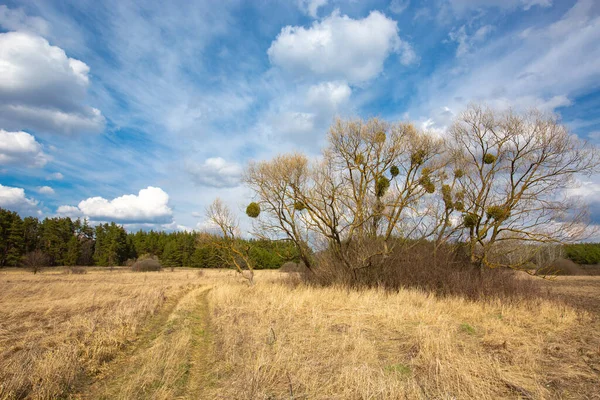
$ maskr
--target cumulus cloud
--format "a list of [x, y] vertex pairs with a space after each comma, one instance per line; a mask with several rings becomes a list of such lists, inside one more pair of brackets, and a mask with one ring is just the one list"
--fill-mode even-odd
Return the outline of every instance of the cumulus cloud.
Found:
[[37, 192], [41, 194], [51, 195], [55, 194], [55, 192], [53, 188], [49, 186], [41, 186], [37, 188]]
[[63, 205], [56, 210], [58, 214], [70, 216], [84, 216], [93, 221], [113, 221], [121, 223], [168, 223], [172, 222], [173, 214], [171, 209], [168, 204], [169, 200], [169, 195], [160, 188], [150, 186], [145, 189], [141, 189], [137, 195], [132, 194], [119, 197], [109, 200], [102, 197], [94, 197], [81, 201], [77, 206]]
[[42, 18], [27, 16], [22, 9], [11, 9], [4, 5], [0, 5], [0, 26], [9, 31], [24, 31], [36, 33], [42, 35], [47, 35], [50, 31], [48, 22]]
[[63, 174], [59, 172], [56, 172], [51, 174], [46, 177], [46, 180], [62, 180], [64, 179], [64, 175]]
[[314, 18], [318, 18], [318, 9], [324, 6], [328, 3], [328, 0], [297, 0], [297, 4], [301, 11], [310, 16]]
[[186, 169], [196, 183], [201, 186], [205, 186], [217, 188], [235, 187], [240, 184], [242, 169], [238, 164], [228, 162], [221, 157], [207, 158], [202, 164], [198, 164], [190, 162], [186, 163]]
[[417, 58], [411, 46], [400, 39], [396, 22], [377, 11], [373, 11], [364, 19], [356, 20], [336, 12], [321, 21], [316, 21], [308, 28], [297, 26], [285, 26], [268, 49], [268, 55], [272, 64], [295, 76], [314, 76], [330, 80], [344, 80], [350, 83], [358, 83], [370, 80], [381, 73], [385, 59], [392, 53], [399, 53], [402, 64], [409, 64], [415, 62]]
[[48, 162], [49, 158], [43, 151], [40, 143], [36, 141], [35, 137], [28, 133], [22, 131], [16, 132], [10, 132], [0, 129], [0, 165], [15, 165], [33, 167], [42, 167]]
[[68, 57], [62, 49], [51, 45], [43, 38], [27, 32], [9, 32], [0, 34], [0, 126], [12, 130], [31, 129], [36, 131], [69, 134], [81, 132], [96, 132], [103, 129], [105, 120], [100, 111], [94, 108], [84, 105], [89, 83], [89, 67], [81, 61]]
[[307, 92], [306, 102], [309, 107], [321, 110], [325, 109], [332, 111], [336, 110], [342, 105], [348, 101], [351, 95], [352, 91], [346, 82], [335, 81], [333, 82], [325, 82], [315, 85], [310, 86]]
[[41, 212], [37, 209], [38, 202], [31, 198], [27, 198], [23, 188], [4, 186], [0, 183], [0, 207], [13, 211], [15, 211], [22, 215], [39, 215]]

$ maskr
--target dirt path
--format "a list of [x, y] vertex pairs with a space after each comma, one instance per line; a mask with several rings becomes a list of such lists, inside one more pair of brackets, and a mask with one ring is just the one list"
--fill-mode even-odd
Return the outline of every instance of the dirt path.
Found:
[[207, 355], [210, 348], [210, 336], [208, 332], [209, 312], [207, 299], [208, 287], [199, 287], [192, 290], [167, 306], [154, 318], [150, 321], [137, 340], [137, 344], [125, 352], [108, 366], [107, 370], [87, 385], [74, 398], [83, 399], [200, 399], [209, 369]]

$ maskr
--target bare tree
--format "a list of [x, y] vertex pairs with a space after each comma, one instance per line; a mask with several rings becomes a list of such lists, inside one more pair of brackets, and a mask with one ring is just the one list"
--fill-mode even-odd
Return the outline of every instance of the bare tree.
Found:
[[496, 261], [490, 258], [494, 247], [504, 241], [516, 241], [535, 243], [559, 243], [580, 238], [586, 226], [584, 209], [572, 199], [567, 197], [564, 190], [572, 185], [577, 175], [590, 174], [597, 170], [599, 163], [597, 150], [570, 133], [554, 116], [548, 116], [536, 111], [518, 115], [511, 111], [501, 113], [477, 106], [472, 106], [463, 113], [450, 130], [453, 156], [462, 172], [457, 184], [464, 196], [464, 213], [460, 223], [468, 243], [472, 262], [482, 266], [505, 266], [519, 268], [527, 259], [516, 264]]
[[41, 271], [41, 269], [49, 264], [49, 259], [47, 255], [42, 251], [38, 249], [33, 251], [26, 254], [23, 259], [24, 266], [31, 270], [35, 274]]
[[212, 245], [219, 249], [219, 255], [223, 262], [230, 266], [235, 267], [238, 272], [252, 285], [254, 284], [254, 266], [249, 254], [250, 250], [250, 245], [239, 240], [240, 232], [238, 219], [229, 207], [218, 197], [206, 208], [206, 218], [220, 230], [223, 238], [213, 238]]
[[245, 180], [254, 192], [262, 212], [255, 225], [259, 234], [285, 235], [295, 243], [300, 250], [304, 262], [310, 267], [307, 243], [324, 237], [327, 246], [348, 269], [366, 268], [378, 259], [384, 258], [391, 252], [392, 236], [424, 236], [426, 232], [420, 232], [419, 203], [422, 198], [432, 193], [440, 166], [435, 163], [442, 143], [407, 124], [391, 125], [377, 119], [366, 121], [337, 121], [328, 132], [328, 145], [321, 158], [310, 163], [304, 155], [294, 154], [279, 156], [270, 161], [250, 164]]
[[244, 181], [253, 191], [258, 202], [259, 214], [254, 223], [254, 234], [259, 237], [272, 240], [289, 239], [294, 243], [305, 266], [310, 270], [313, 262], [312, 257], [312, 252], [309, 246], [309, 233], [303, 213], [305, 213], [306, 206], [301, 199], [306, 191], [309, 180], [309, 172], [308, 159], [302, 154], [295, 153], [276, 157], [271, 161], [251, 162], [244, 176]]

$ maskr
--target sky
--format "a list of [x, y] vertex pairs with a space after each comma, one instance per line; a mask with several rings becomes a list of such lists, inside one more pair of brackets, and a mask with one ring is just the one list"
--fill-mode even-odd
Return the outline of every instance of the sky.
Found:
[[[441, 134], [471, 101], [502, 109], [526, 110], [532, 107], [555, 113], [578, 137], [600, 145], [600, 2], [593, 0], [383, 0], [379, 1], [355, 0], [189, 0], [181, 1], [75, 0], [0, 0], [0, 207], [42, 218], [56, 216], [85, 217], [94, 223], [114, 220], [129, 229], [203, 229], [205, 207], [218, 196], [241, 213], [252, 196], [239, 180], [249, 160], [265, 160], [288, 150], [318, 155], [329, 126], [336, 117], [380, 117], [392, 121], [410, 120], [421, 127]], [[593, 178], [572, 191], [590, 202], [594, 221], [600, 223], [600, 179]]]

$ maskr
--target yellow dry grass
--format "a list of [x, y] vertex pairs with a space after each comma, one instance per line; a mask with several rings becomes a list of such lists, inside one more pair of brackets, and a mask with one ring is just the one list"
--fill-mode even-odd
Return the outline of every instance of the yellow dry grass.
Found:
[[545, 398], [595, 398], [600, 382], [599, 373], [581, 358], [578, 340], [585, 335], [598, 335], [591, 315], [550, 301], [522, 301], [511, 304], [495, 301], [476, 303], [456, 298], [439, 299], [413, 289], [390, 294], [380, 290], [350, 291], [339, 288], [311, 288], [302, 286], [292, 289], [275, 277], [268, 279], [263, 275], [254, 288], [233, 282], [216, 286], [209, 295], [217, 361], [213, 374], [216, 382], [206, 398], [267, 399], [299, 398], [322, 399], [454, 399]]
[[160, 273], [96, 272], [83, 275], [67, 275], [56, 271], [35, 275], [22, 271], [3, 271], [0, 275], [0, 399], [21, 398], [50, 399], [67, 396], [86, 376], [100, 373], [107, 362], [111, 360], [128, 344], [134, 341], [145, 321], [173, 298], [177, 298], [197, 285], [195, 275], [191, 272]]
[[[140, 273], [95, 271], [86, 275], [32, 274], [17, 272], [0, 272], [0, 398], [173, 399], [402, 399], [597, 398], [600, 379], [600, 333], [597, 314], [548, 300], [469, 302], [459, 298], [437, 298], [413, 289], [390, 294], [380, 290], [350, 291], [340, 288], [314, 288], [290, 284], [290, 275], [273, 271], [258, 271], [254, 287], [231, 271], [204, 271], [201, 277], [194, 271], [179, 270], [174, 272]], [[566, 288], [587, 284], [600, 289], [600, 277], [576, 281], [560, 278]], [[599, 293], [587, 291], [590, 301], [598, 301]]]

